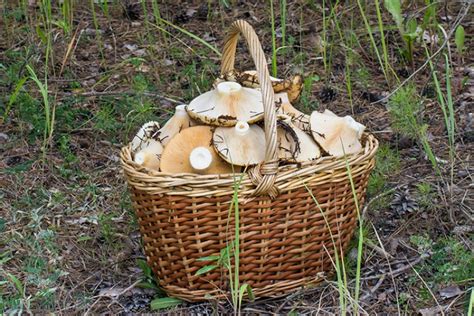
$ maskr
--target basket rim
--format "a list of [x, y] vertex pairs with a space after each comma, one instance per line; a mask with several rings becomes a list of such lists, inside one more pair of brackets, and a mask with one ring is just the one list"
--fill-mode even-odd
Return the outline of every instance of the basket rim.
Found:
[[[165, 193], [169, 195], [204, 196], [212, 195], [217, 196], [231, 194], [236, 180], [240, 178], [240, 188], [244, 195], [250, 195], [255, 187], [247, 173], [204, 175], [189, 173], [172, 174], [148, 169], [135, 163], [132, 158], [130, 143], [121, 148], [120, 158], [122, 167], [129, 184], [132, 188], [152, 194]], [[290, 164], [279, 166], [276, 176], [275, 183], [281, 193], [295, 187], [295, 180], [299, 180], [301, 186], [305, 180], [316, 174], [320, 174], [317, 181], [328, 181], [337, 173], [344, 173], [346, 177], [346, 159], [327, 156], [318, 159], [300, 164]], [[347, 162], [354, 175], [372, 168], [372, 161], [378, 148], [378, 140], [371, 133], [364, 133], [363, 137], [365, 141], [363, 150], [359, 153], [347, 156]]]

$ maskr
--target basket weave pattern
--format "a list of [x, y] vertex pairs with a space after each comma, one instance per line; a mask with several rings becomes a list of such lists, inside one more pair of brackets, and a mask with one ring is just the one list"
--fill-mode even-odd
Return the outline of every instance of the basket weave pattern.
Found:
[[[274, 115], [266, 115], [270, 111], [274, 111], [273, 92], [266, 92], [268, 97], [263, 96], [265, 108], [265, 129], [267, 141], [266, 165], [258, 166], [254, 171], [244, 175], [240, 183], [239, 196], [240, 222], [240, 282], [249, 284], [257, 297], [278, 296], [308, 284], [320, 282], [333, 268], [334, 250], [345, 251], [357, 225], [357, 214], [346, 165], [350, 166], [359, 206], [363, 205], [369, 175], [375, 163], [374, 156], [378, 146], [377, 140], [371, 134], [365, 134], [362, 140], [365, 149], [358, 154], [347, 157], [347, 161], [330, 157], [323, 157], [314, 162], [281, 166], [275, 165], [273, 146], [276, 124], [267, 124], [267, 119], [275, 121]], [[160, 285], [168, 294], [190, 301], [200, 301], [210, 297], [221, 298], [228, 294], [228, 277], [222, 268], [197, 277], [196, 272], [210, 262], [197, 261], [201, 258], [218, 254], [233, 238], [233, 212], [229, 215], [235, 179], [234, 175], [169, 174], [145, 169], [133, 162], [129, 145], [121, 150], [121, 161], [132, 195], [133, 204], [139, 223], [148, 262], [158, 279]], [[261, 47], [252, 28], [244, 21], [238, 21], [231, 27], [231, 34], [224, 49], [223, 72], [233, 66], [237, 36], [241, 31], [247, 40], [263, 86], [270, 86], [266, 65], [253, 51], [260, 49], [262, 55]]]

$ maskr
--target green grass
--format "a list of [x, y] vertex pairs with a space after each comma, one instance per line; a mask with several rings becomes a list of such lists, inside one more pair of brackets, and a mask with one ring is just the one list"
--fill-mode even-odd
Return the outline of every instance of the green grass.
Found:
[[270, 0], [270, 6], [271, 26], [271, 36], [272, 50], [271, 73], [273, 77], [277, 77], [278, 74], [277, 69], [277, 51], [276, 38], [275, 19], [275, 15], [273, 1], [274, 0]]
[[[418, 268], [418, 272], [432, 289], [434, 291], [453, 284], [464, 285], [472, 284], [474, 272], [474, 255], [469, 248], [458, 240], [452, 237], [444, 237], [434, 240], [427, 235], [415, 235], [410, 238], [410, 242], [417, 248], [419, 252], [430, 252], [432, 255]], [[414, 277], [411, 282], [416, 283], [417, 281]]]
[[429, 143], [427, 133], [428, 125], [424, 123], [422, 113], [423, 109], [423, 105], [414, 85], [409, 84], [399, 89], [389, 100], [389, 107], [388, 107], [392, 122], [392, 128], [397, 132], [406, 137], [418, 142], [424, 151], [438, 175], [441, 175], [437, 160]]

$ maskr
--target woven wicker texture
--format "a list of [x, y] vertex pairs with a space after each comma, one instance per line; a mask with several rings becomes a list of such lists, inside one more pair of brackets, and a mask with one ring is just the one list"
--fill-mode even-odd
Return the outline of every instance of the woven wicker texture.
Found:
[[[357, 223], [357, 214], [346, 165], [350, 166], [359, 205], [363, 205], [369, 175], [375, 163], [374, 156], [378, 146], [377, 140], [370, 134], [363, 135], [364, 150], [358, 154], [347, 157], [347, 160], [324, 157], [308, 163], [279, 166], [275, 160], [276, 142], [276, 123], [272, 89], [264, 55], [257, 37], [250, 25], [243, 21], [236, 21], [232, 26], [224, 48], [222, 72], [233, 68], [236, 44], [241, 32], [246, 40], [257, 69], [262, 87], [267, 145], [265, 162], [242, 176], [239, 193], [240, 223], [240, 282], [250, 284], [256, 297], [267, 297], [278, 296], [311, 283], [315, 284], [334, 269], [331, 261], [335, 248], [342, 252], [346, 249]], [[210, 296], [221, 299], [229, 294], [228, 277], [223, 269], [216, 269], [204, 275], [196, 276], [197, 270], [210, 263], [197, 260], [206, 256], [217, 255], [233, 238], [233, 212], [229, 215], [235, 179], [234, 175], [169, 174], [146, 169], [133, 162], [129, 145], [121, 150], [121, 162], [132, 194], [133, 206], [138, 218], [148, 262], [158, 279], [159, 284], [168, 294], [190, 301], [206, 300]]]

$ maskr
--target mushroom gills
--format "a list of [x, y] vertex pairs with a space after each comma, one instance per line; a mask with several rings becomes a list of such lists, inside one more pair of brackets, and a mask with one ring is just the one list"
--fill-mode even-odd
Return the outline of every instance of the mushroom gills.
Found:
[[159, 141], [159, 133], [160, 127], [159, 123], [154, 121], [150, 121], [142, 125], [142, 126], [138, 131], [132, 140], [131, 144], [131, 148], [132, 152], [137, 152], [147, 146], [148, 140], [155, 140]]
[[[270, 76], [271, 84], [275, 93], [287, 92], [291, 103], [295, 101], [299, 98], [302, 91], [303, 85], [303, 80], [302, 76], [297, 74], [291, 78], [287, 79], [281, 79]], [[245, 87], [254, 88], [260, 88], [258, 77], [256, 70], [249, 70], [241, 72], [234, 70], [228, 72], [221, 75], [215, 82], [215, 85], [223, 81], [234, 81], [240, 84]]]
[[222, 158], [233, 165], [244, 166], [254, 165], [263, 162], [265, 155], [265, 134], [262, 128], [256, 125], [250, 125], [244, 121], [240, 121], [233, 127], [220, 127], [215, 129], [213, 136], [213, 144], [215, 149]]
[[281, 114], [285, 115], [290, 116], [294, 125], [300, 129], [306, 132], [310, 133], [310, 117], [304, 113], [296, 109], [290, 102], [287, 93], [283, 92], [284, 93], [279, 93], [275, 95], [275, 99], [276, 109], [277, 114]]
[[216, 88], [201, 95], [192, 100], [186, 108], [188, 115], [192, 118], [207, 125], [222, 126], [234, 126], [239, 121], [244, 121], [250, 123], [257, 122], [263, 118], [263, 107], [261, 91], [244, 87], [242, 87], [238, 82], [227, 81], [217, 84]]
[[235, 168], [219, 157], [211, 144], [212, 140], [212, 128], [209, 126], [193, 126], [182, 131], [173, 137], [164, 149], [161, 159], [161, 171], [168, 173], [190, 173], [207, 175], [210, 174], [218, 174], [239, 172], [240, 168]]
[[279, 118], [277, 126], [277, 136], [278, 150], [277, 154], [279, 159], [285, 160], [291, 162], [304, 162], [314, 160], [321, 156], [321, 152], [318, 146], [311, 136], [310, 136], [293, 124], [291, 117], [284, 115], [279, 115]]
[[329, 155], [340, 158], [346, 155], [358, 153], [362, 150], [360, 139], [365, 129], [365, 126], [357, 122], [351, 116], [340, 117], [327, 110], [322, 113], [314, 111], [311, 115], [310, 121], [311, 125], [311, 130], [313, 137], [316, 141]]

